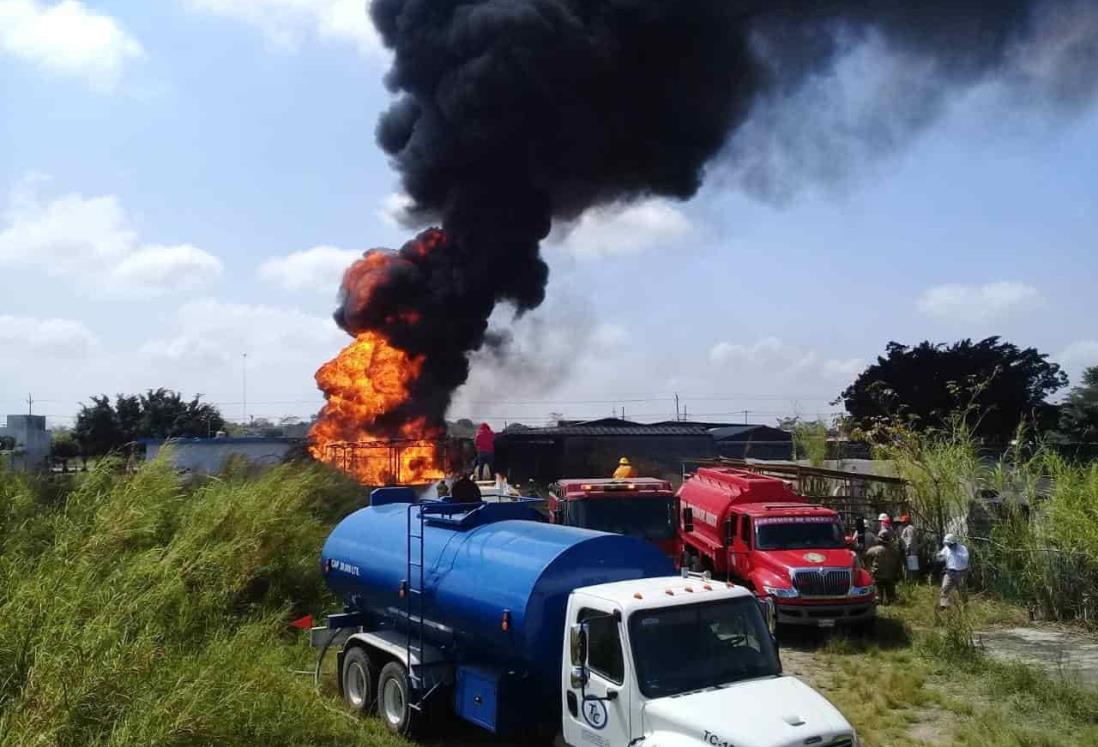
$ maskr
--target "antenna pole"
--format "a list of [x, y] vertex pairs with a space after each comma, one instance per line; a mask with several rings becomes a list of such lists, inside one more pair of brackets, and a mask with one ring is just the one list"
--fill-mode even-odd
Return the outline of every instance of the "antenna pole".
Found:
[[247, 395], [247, 352], [242, 353], [242, 405], [243, 425], [247, 426], [248, 420]]

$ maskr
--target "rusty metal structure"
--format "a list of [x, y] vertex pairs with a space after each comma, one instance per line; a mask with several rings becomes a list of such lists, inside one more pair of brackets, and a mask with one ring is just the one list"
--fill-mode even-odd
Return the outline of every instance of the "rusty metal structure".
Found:
[[369, 474], [379, 474], [381, 479], [375, 480], [378, 486], [404, 485], [429, 482], [461, 470], [464, 464], [468, 460], [466, 443], [469, 439], [414, 439], [353, 442], [337, 442], [326, 445], [324, 461], [348, 475], [357, 476]]

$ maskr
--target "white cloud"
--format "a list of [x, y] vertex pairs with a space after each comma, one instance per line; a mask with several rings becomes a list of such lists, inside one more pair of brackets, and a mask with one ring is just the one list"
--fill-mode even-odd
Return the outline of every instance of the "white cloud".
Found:
[[593, 257], [631, 253], [667, 246], [687, 236], [693, 229], [685, 214], [668, 201], [657, 199], [650, 199], [635, 203], [600, 207], [586, 211], [565, 235], [555, 235], [553, 241], [578, 257]]
[[305, 368], [305, 381], [319, 365], [334, 355], [349, 339], [329, 318], [310, 315], [297, 310], [270, 306], [226, 303], [209, 298], [185, 304], [176, 312], [171, 335], [150, 341], [141, 347], [140, 353], [148, 358], [163, 360], [176, 365], [198, 369], [234, 363], [245, 353], [258, 364], [290, 361]]
[[843, 382], [851, 380], [865, 368], [865, 362], [857, 358], [840, 359], [823, 357], [816, 350], [806, 350], [787, 343], [778, 337], [768, 336], [748, 345], [723, 341], [717, 343], [709, 350], [709, 357], [712, 364], [727, 370], [739, 372], [752, 371], [763, 371], [776, 378], [816, 378], [834, 382]]
[[124, 295], [154, 295], [176, 290], [191, 290], [205, 286], [222, 274], [222, 264], [215, 256], [191, 245], [168, 246], [142, 245], [117, 197], [112, 195], [88, 198], [73, 193], [48, 202], [41, 201], [36, 191], [42, 177], [31, 177], [17, 187], [0, 224], [0, 266], [39, 267], [51, 276], [70, 278], [87, 290]]
[[353, 262], [362, 256], [360, 252], [329, 246], [319, 246], [293, 253], [284, 257], [268, 259], [259, 268], [260, 276], [265, 280], [288, 290], [310, 290], [334, 295], [337, 291], [345, 271]]
[[947, 321], [983, 323], [996, 321], [1039, 305], [1041, 301], [1040, 293], [1031, 286], [1016, 282], [999, 281], [981, 285], [945, 284], [927, 289], [918, 300], [918, 309], [925, 315]]
[[381, 41], [368, 15], [366, 0], [186, 0], [186, 4], [193, 10], [236, 20], [257, 28], [274, 44], [291, 49], [298, 47], [307, 29], [320, 39], [354, 43], [362, 52], [375, 53], [382, 50]]
[[139, 42], [126, 32], [114, 18], [91, 10], [78, 0], [64, 0], [58, 3], [45, 3], [38, 0], [0, 0], [0, 50], [10, 55], [39, 65], [55, 73], [83, 78], [94, 87], [108, 91], [115, 86], [126, 62], [144, 57], [144, 51]]
[[1055, 362], [1059, 363], [1068, 374], [1073, 385], [1080, 382], [1082, 373], [1085, 369], [1098, 364], [1098, 340], [1080, 340], [1069, 345], [1056, 357]]
[[100, 345], [95, 336], [82, 322], [62, 319], [41, 319], [0, 314], [0, 356], [45, 356], [61, 358], [83, 358]]

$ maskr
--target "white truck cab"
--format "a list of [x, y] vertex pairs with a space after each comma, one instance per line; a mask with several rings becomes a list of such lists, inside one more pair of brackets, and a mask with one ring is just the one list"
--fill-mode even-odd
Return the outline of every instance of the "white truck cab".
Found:
[[712, 747], [856, 747], [859, 743], [852, 726], [827, 699], [796, 678], [782, 674], [777, 648], [755, 596], [747, 589], [695, 575], [618, 582], [575, 589], [568, 601], [562, 672], [562, 736], [571, 747], [681, 747], [706, 745]]

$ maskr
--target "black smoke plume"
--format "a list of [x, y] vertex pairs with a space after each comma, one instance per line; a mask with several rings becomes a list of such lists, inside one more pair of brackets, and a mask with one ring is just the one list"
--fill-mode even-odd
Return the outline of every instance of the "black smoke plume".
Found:
[[[440, 423], [453, 391], [468, 378], [468, 354], [484, 345], [488, 318], [497, 302], [511, 302], [520, 313], [542, 303], [549, 272], [538, 251], [554, 220], [571, 220], [592, 206], [656, 195], [685, 200], [697, 193], [709, 165], [754, 116], [777, 109], [835, 66], [846, 53], [870, 42], [933, 74], [934, 90], [886, 91], [915, 122], [932, 117], [944, 96], [993, 79], [1022, 76], [1066, 99], [1092, 95], [1098, 56], [1098, 4], [1081, 0], [402, 0], [372, 0], [372, 19], [395, 58], [385, 81], [397, 99], [378, 123], [377, 140], [399, 172], [416, 214], [439, 222], [446, 235], [431, 233], [349, 275], [337, 321], [348, 331], [381, 330], [397, 345], [426, 359], [414, 409]], [[1035, 72], [1022, 59], [1056, 58]]]

